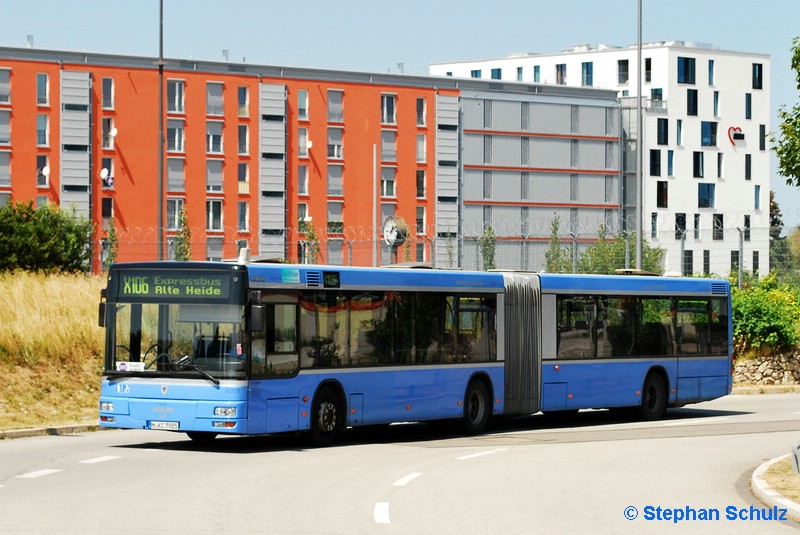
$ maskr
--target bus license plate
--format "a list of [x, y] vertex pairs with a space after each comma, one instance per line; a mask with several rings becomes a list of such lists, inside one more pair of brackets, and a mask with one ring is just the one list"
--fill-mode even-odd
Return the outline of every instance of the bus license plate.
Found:
[[179, 422], [161, 421], [151, 421], [151, 429], [156, 430], [167, 430], [174, 431], [179, 429]]

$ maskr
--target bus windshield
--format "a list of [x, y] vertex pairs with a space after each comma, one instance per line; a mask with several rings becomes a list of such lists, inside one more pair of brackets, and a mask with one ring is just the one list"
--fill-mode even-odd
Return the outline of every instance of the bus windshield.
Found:
[[111, 319], [115, 328], [108, 334], [114, 338], [111, 358], [107, 360], [107, 371], [122, 372], [175, 373], [204, 371], [216, 378], [244, 377], [246, 368], [245, 351], [246, 333], [243, 326], [244, 306], [228, 304], [213, 305], [198, 304], [115, 303]]

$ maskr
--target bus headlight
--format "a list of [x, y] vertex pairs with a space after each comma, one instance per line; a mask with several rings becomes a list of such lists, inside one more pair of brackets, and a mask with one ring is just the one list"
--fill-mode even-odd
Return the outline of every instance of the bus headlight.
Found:
[[114, 404], [111, 402], [100, 402], [100, 411], [109, 412], [113, 412], [114, 410]]
[[235, 417], [237, 412], [235, 407], [215, 407], [214, 411], [214, 415], [216, 416], [231, 417]]

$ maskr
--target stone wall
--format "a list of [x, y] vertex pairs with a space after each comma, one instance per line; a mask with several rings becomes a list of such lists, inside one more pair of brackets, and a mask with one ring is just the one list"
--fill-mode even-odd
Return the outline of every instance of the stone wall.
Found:
[[752, 359], [736, 361], [733, 374], [733, 381], [735, 385], [791, 385], [800, 384], [800, 350], [793, 353], [774, 355]]

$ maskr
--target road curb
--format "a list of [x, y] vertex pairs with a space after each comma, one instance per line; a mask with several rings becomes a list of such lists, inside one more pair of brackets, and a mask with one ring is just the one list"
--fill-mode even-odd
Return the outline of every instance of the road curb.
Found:
[[73, 424], [60, 426], [34, 428], [11, 430], [0, 430], [0, 440], [5, 439], [11, 439], [35, 437], [53, 435], [69, 435], [81, 433], [99, 431], [99, 424]]
[[796, 522], [800, 522], [800, 504], [794, 502], [785, 498], [777, 491], [771, 488], [768, 483], [764, 480], [763, 475], [772, 465], [789, 457], [792, 454], [787, 454], [768, 461], [759, 466], [753, 473], [751, 479], [751, 490], [756, 497], [767, 506], [773, 507], [786, 508], [788, 518]]

